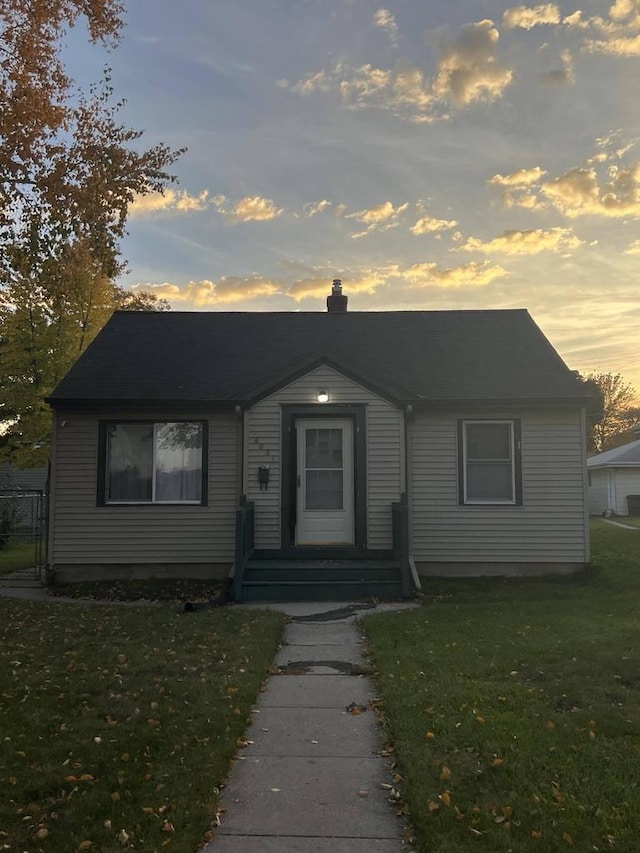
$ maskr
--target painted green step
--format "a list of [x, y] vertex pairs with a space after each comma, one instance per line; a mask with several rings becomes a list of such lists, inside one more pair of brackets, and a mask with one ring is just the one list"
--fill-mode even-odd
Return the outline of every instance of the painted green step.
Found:
[[266, 584], [257, 582], [243, 583], [242, 594], [242, 601], [336, 601], [360, 600], [374, 597], [386, 600], [392, 600], [402, 598], [402, 585], [398, 582], [378, 583], [345, 582], [327, 583], [312, 581], [307, 582]]
[[333, 568], [352, 569], [372, 568], [399, 569], [401, 564], [394, 560], [362, 559], [298, 559], [276, 558], [251, 558], [247, 565], [252, 568], [270, 568], [274, 567], [281, 568], [285, 567], [295, 569], [316, 568], [321, 570]]
[[256, 568], [251, 564], [244, 569], [243, 581], [270, 582], [281, 582], [314, 581], [322, 583], [341, 582], [387, 582], [400, 581], [400, 568], [375, 568], [363, 567], [350, 569], [338, 568], [321, 569], [308, 567], [295, 569], [287, 567]]

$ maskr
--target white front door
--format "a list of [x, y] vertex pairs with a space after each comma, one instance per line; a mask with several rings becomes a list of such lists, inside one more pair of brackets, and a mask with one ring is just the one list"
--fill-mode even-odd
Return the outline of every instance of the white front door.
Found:
[[296, 545], [351, 545], [354, 541], [354, 475], [353, 452], [353, 422], [349, 419], [318, 418], [297, 420], [297, 486]]

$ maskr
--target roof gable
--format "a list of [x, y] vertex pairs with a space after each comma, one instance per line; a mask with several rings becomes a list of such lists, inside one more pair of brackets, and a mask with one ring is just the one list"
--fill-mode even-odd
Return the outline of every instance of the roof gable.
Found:
[[315, 363], [325, 362], [396, 401], [457, 401], [542, 400], [580, 404], [585, 392], [525, 310], [485, 311], [427, 311], [323, 313], [183, 312], [117, 312], [49, 397], [51, 403], [126, 401], [246, 403]]

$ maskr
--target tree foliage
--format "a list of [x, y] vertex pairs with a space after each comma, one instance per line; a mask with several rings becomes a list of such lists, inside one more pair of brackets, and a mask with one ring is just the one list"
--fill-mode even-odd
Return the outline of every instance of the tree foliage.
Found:
[[[125, 232], [128, 207], [136, 196], [163, 189], [174, 178], [166, 171], [181, 153], [161, 144], [141, 151], [136, 148], [142, 134], [121, 124], [118, 117], [123, 102], [114, 102], [108, 67], [99, 82], [83, 92], [66, 72], [62, 56], [68, 30], [86, 24], [88, 39], [109, 49], [116, 46], [123, 28], [123, 4], [117, 0], [0, 0], [0, 420], [4, 422], [3, 450], [37, 463], [45, 456], [50, 418], [43, 400], [116, 309], [164, 309], [169, 304], [148, 294], [131, 294], [114, 284], [113, 278], [123, 270], [119, 243]], [[44, 450], [32, 453], [35, 444]]]
[[129, 292], [115, 285], [102, 272], [98, 263], [93, 260], [90, 247], [80, 241], [66, 247], [61, 256], [32, 271], [25, 257], [25, 275], [0, 292], [0, 359], [2, 366], [0, 382], [0, 404], [5, 429], [1, 446], [3, 454], [20, 463], [37, 464], [46, 461], [51, 418], [49, 407], [44, 400], [108, 320], [114, 310], [166, 310], [170, 305], [151, 294]]
[[635, 389], [622, 378], [621, 374], [595, 372], [581, 378], [592, 395], [592, 405], [587, 413], [590, 427], [589, 446], [590, 451], [601, 452], [615, 445], [615, 437], [627, 431], [638, 420], [640, 409], [637, 405]]

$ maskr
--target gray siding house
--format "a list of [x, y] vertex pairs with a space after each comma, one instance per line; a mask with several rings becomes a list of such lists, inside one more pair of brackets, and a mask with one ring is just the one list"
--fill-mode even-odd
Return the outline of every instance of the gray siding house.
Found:
[[527, 575], [578, 570], [589, 560], [586, 491], [584, 389], [524, 310], [351, 312], [337, 280], [323, 313], [117, 312], [48, 399], [54, 410], [49, 551], [50, 570], [57, 580], [173, 576], [223, 578], [232, 572], [238, 599], [389, 597], [408, 595], [424, 576]]
[[[594, 515], [613, 514], [622, 516], [629, 515], [629, 496], [640, 496], [640, 427], [633, 429], [639, 438], [622, 446], [591, 456], [587, 461], [589, 481], [588, 497], [590, 514]], [[640, 498], [636, 497], [635, 504], [640, 504]]]

